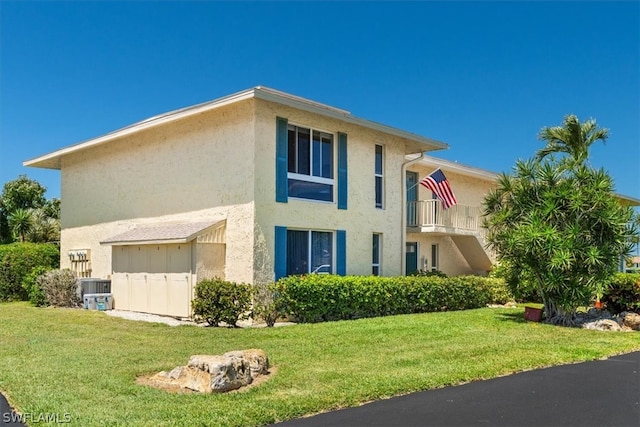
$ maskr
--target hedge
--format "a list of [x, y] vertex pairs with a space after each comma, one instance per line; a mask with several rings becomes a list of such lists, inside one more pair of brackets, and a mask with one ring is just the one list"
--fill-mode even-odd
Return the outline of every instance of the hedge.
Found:
[[0, 245], [0, 301], [23, 300], [28, 300], [27, 290], [22, 285], [23, 280], [28, 276], [35, 267], [41, 266], [53, 269], [59, 268], [59, 250], [57, 246], [50, 244], [26, 243], [15, 243], [4, 245]]
[[432, 276], [385, 277], [365, 276], [308, 275], [304, 276], [289, 276], [275, 283], [275, 293], [279, 309], [295, 318], [298, 322], [315, 322], [403, 314], [478, 308], [490, 303], [503, 303], [512, 299], [504, 282], [500, 279], [471, 276], [462, 276], [447, 278]]
[[609, 286], [605, 290], [601, 300], [610, 311], [614, 313], [620, 313], [624, 311], [632, 311], [640, 313], [640, 273], [618, 273], [613, 276]]

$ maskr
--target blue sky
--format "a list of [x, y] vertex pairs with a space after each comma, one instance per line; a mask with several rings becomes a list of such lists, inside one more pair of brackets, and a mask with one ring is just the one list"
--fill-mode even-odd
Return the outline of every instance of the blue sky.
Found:
[[527, 158], [544, 145], [536, 138], [541, 127], [561, 124], [564, 115], [573, 113], [582, 120], [592, 117], [611, 131], [607, 144], [593, 147], [591, 163], [611, 172], [618, 192], [640, 199], [640, 2], [322, 2], [104, 2], [0, 1], [0, 185], [24, 173], [48, 187], [47, 197], [60, 197], [60, 172], [22, 167], [23, 161], [100, 135], [157, 114], [206, 101], [260, 84], [351, 111], [355, 116], [383, 123], [448, 143], [451, 149], [430, 154], [497, 172], [509, 171], [518, 158]]

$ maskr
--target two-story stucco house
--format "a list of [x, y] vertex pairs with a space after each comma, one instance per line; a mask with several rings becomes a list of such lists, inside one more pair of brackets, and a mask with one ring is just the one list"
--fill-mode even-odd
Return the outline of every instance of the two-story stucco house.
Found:
[[435, 169], [437, 159], [422, 157], [422, 153], [447, 148], [447, 144], [356, 117], [349, 112], [261, 86], [222, 98], [157, 116], [96, 138], [24, 162], [28, 166], [61, 170], [61, 266], [75, 270], [79, 276], [111, 278], [115, 308], [188, 317], [195, 282], [215, 276], [238, 282], [265, 283], [286, 275], [315, 272], [357, 275], [398, 275], [421, 268], [437, 268], [450, 274], [486, 271], [491, 265], [476, 236], [477, 224], [450, 223], [451, 218], [471, 216], [484, 190], [464, 190], [463, 183], [491, 179], [483, 172], [445, 165], [442, 169], [461, 185], [455, 187], [460, 205], [442, 213], [423, 187], [407, 188], [406, 178], [415, 181]]

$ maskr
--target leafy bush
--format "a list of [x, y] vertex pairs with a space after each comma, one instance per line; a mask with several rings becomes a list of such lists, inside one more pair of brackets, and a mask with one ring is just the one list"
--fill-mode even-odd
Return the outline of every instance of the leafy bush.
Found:
[[640, 313], [640, 273], [631, 274], [625, 273], [616, 273], [613, 277], [609, 286], [605, 288], [601, 300], [612, 313], [620, 313], [624, 311], [632, 311]]
[[417, 270], [410, 274], [412, 276], [426, 277], [428, 276], [447, 277], [447, 275], [443, 272], [439, 270]]
[[196, 295], [192, 303], [194, 315], [197, 319], [205, 319], [210, 325], [217, 326], [222, 322], [235, 327], [238, 321], [249, 318], [248, 313], [251, 307], [251, 301], [252, 291], [250, 285], [234, 283], [217, 279], [203, 280], [196, 285], [195, 292]]
[[273, 283], [269, 284], [254, 285], [253, 289], [253, 302], [252, 317], [255, 319], [263, 320], [268, 327], [273, 327], [275, 324], [278, 318], [282, 317], [284, 314], [281, 310], [280, 304], [276, 292], [275, 285]]
[[72, 271], [66, 269], [64, 270], [55, 270], [49, 271], [42, 275], [36, 278], [36, 283], [43, 291], [46, 299], [50, 305], [57, 307], [77, 307], [81, 305], [81, 300], [77, 293], [78, 285], [78, 280]]
[[0, 245], [0, 301], [23, 300], [28, 300], [28, 292], [22, 285], [24, 279], [35, 267], [42, 266], [54, 269], [59, 267], [59, 250], [55, 245], [51, 244], [19, 243], [14, 243], [6, 245]]
[[34, 305], [39, 307], [48, 305], [49, 303], [44, 291], [38, 283], [36, 279], [47, 272], [52, 270], [51, 268], [43, 266], [38, 266], [33, 268], [29, 274], [24, 279], [21, 286], [26, 290], [29, 301]]
[[542, 299], [539, 291], [532, 280], [527, 275], [523, 269], [511, 265], [508, 261], [502, 260], [494, 265], [489, 275], [490, 278], [502, 279], [506, 283], [506, 288], [511, 298], [518, 302], [530, 302], [541, 303]]
[[290, 276], [279, 280], [275, 285], [281, 310], [289, 314], [301, 322], [315, 322], [414, 313], [466, 309], [482, 307], [489, 303], [502, 303], [509, 299], [509, 293], [503, 281], [475, 276], [463, 276], [448, 278], [432, 276], [382, 277], [364, 276], [307, 275], [309, 276]]

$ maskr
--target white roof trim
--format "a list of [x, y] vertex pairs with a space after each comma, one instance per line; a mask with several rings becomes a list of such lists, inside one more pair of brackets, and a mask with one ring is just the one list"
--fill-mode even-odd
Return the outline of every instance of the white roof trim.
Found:
[[61, 158], [66, 155], [80, 151], [151, 128], [165, 124], [251, 98], [256, 98], [337, 119], [350, 123], [411, 140], [429, 146], [426, 150], [448, 149], [448, 144], [385, 125], [352, 116], [350, 112], [262, 86], [256, 87], [203, 103], [175, 110], [149, 118], [98, 137], [66, 147], [44, 155], [24, 161], [22, 165], [27, 166], [55, 169], [61, 169]]
[[499, 177], [499, 174], [485, 169], [478, 168], [460, 163], [425, 155], [423, 159], [418, 162], [418, 165], [434, 167], [435, 168], [439, 167], [445, 171], [449, 171], [463, 175], [494, 181]]

